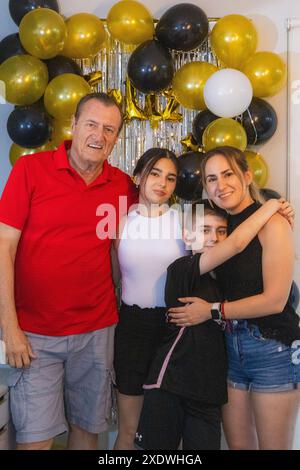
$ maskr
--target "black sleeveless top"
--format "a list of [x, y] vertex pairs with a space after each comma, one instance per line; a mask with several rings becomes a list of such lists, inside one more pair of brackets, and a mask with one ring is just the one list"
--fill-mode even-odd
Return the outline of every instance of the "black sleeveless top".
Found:
[[[263, 292], [262, 257], [262, 247], [257, 235], [242, 252], [227, 261], [216, 269], [217, 277], [226, 300], [233, 301], [259, 294]], [[289, 299], [282, 312], [256, 318], [251, 318], [251, 311], [247, 321], [258, 326], [262, 335], [267, 338], [275, 339], [289, 346], [296, 339], [300, 339], [299, 319]], [[228, 217], [228, 234], [232, 233], [235, 228], [239, 225], [258, 209], [262, 204], [255, 202], [239, 213]]]

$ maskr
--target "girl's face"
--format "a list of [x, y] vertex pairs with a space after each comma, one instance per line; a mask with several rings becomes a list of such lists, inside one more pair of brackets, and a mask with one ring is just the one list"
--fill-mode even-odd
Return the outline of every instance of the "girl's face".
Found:
[[222, 217], [217, 215], [207, 214], [196, 225], [192, 234], [190, 232], [186, 238], [187, 245], [188, 243], [193, 251], [194, 252], [204, 252], [213, 247], [217, 243], [225, 239], [227, 235], [227, 221]]
[[155, 163], [148, 176], [145, 182], [141, 184], [140, 193], [144, 201], [148, 204], [156, 204], [160, 205], [166, 203], [170, 198], [174, 191], [176, 186], [177, 172], [176, 168], [173, 162], [169, 159], [165, 158], [161, 158]]
[[210, 198], [216, 205], [232, 214], [240, 212], [252, 202], [252, 200], [249, 194], [248, 187], [252, 180], [252, 176], [250, 170], [241, 175], [242, 181], [239, 176], [231, 168], [225, 157], [222, 155], [215, 155], [208, 160], [205, 167], [205, 176], [206, 190]]

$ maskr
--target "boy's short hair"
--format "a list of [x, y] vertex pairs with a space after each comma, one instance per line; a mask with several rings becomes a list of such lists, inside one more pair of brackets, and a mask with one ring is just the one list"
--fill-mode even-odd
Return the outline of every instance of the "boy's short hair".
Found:
[[185, 211], [184, 218], [184, 225], [185, 229], [191, 232], [195, 229], [196, 222], [196, 218], [199, 214], [199, 205], [203, 211], [201, 211], [201, 215], [205, 217], [205, 216], [209, 215], [221, 218], [227, 221], [228, 214], [217, 206], [207, 199], [202, 199], [195, 202], [191, 203]]

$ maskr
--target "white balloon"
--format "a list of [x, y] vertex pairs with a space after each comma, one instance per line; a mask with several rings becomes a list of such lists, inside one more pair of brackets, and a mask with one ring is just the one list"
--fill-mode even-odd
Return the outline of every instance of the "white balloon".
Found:
[[228, 68], [217, 71], [210, 76], [207, 81], [204, 88], [204, 100], [208, 109], [216, 115], [225, 118], [231, 118], [241, 114], [249, 107], [253, 96], [253, 91], [251, 83], [247, 76], [243, 73], [235, 69]]

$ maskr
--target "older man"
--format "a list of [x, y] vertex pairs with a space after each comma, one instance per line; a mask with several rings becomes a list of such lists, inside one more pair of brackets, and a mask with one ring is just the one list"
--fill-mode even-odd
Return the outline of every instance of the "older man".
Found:
[[107, 160], [117, 140], [122, 124], [121, 111], [113, 100], [103, 93], [84, 96], [78, 105], [73, 122], [73, 142], [65, 142], [55, 151], [21, 157], [12, 170], [0, 202], [0, 315], [3, 338], [6, 344], [8, 361], [12, 368], [9, 378], [11, 409], [19, 449], [49, 449], [55, 436], [70, 428], [69, 448], [96, 449], [98, 433], [106, 429], [110, 407], [112, 361], [114, 326], [117, 321], [117, 309], [111, 273], [110, 252], [111, 238], [97, 236], [96, 232], [101, 204], [109, 204], [119, 212], [119, 196], [127, 196], [128, 206], [136, 200], [135, 190], [128, 175], [108, 164]]

